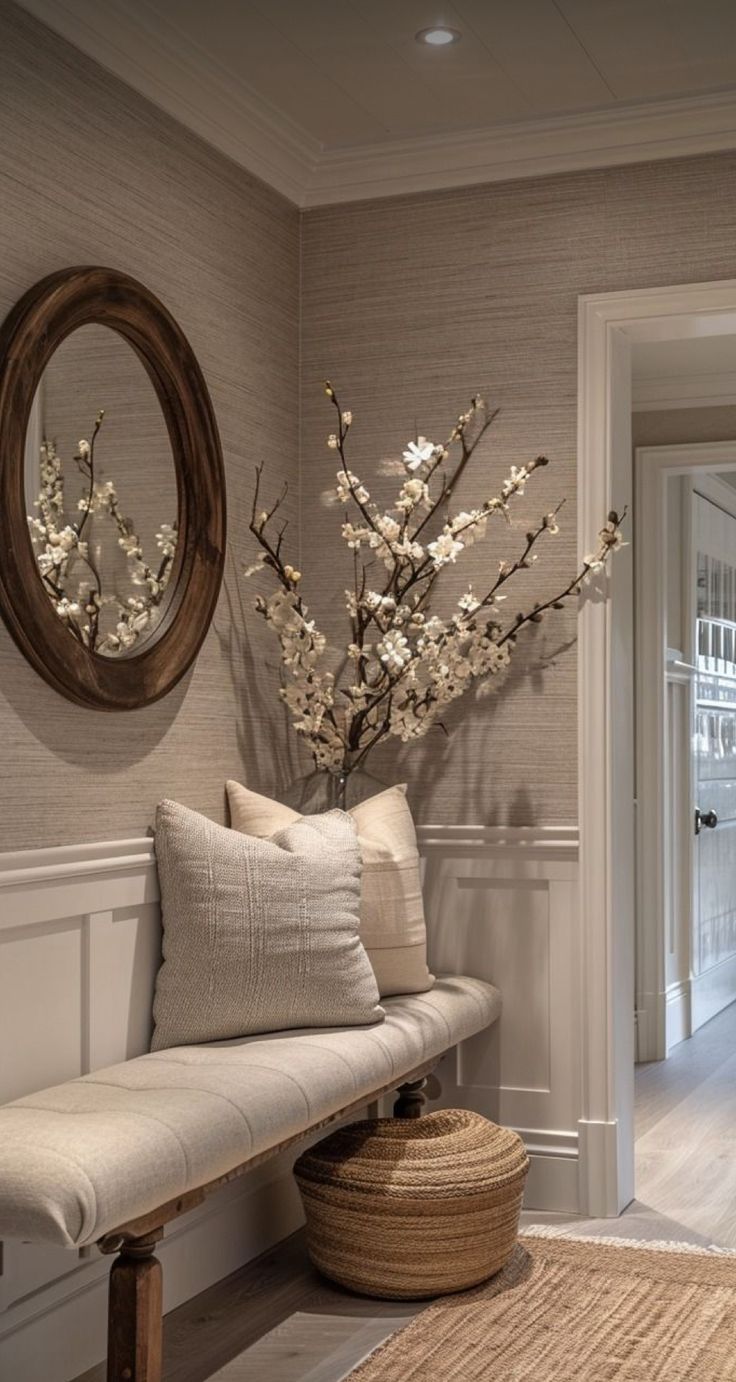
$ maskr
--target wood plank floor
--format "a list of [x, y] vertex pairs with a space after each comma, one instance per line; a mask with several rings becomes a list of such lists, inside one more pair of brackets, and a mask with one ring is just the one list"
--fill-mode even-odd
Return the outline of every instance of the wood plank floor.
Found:
[[736, 1004], [732, 1004], [691, 1038], [676, 1047], [667, 1061], [639, 1066], [636, 1079], [636, 1187], [638, 1199], [655, 1212], [670, 1217], [717, 1245], [736, 1249]]
[[[285, 1382], [335, 1382], [353, 1368], [359, 1360], [426, 1305], [365, 1300], [334, 1287], [316, 1273], [308, 1260], [301, 1232], [170, 1313], [164, 1321], [164, 1382]], [[105, 1367], [103, 1363], [78, 1378], [76, 1382], [105, 1382]]]
[[[362, 1358], [424, 1306], [360, 1299], [326, 1283], [309, 1265], [301, 1233], [169, 1314], [165, 1323], [165, 1382], [340, 1382]], [[711, 1243], [736, 1247], [736, 1019], [735, 1004], [675, 1050], [668, 1061], [639, 1067], [637, 1072], [636, 1125], [637, 1199], [616, 1222], [527, 1211], [521, 1224], [553, 1224], [560, 1233]], [[85, 1374], [78, 1382], [105, 1382], [103, 1365]]]

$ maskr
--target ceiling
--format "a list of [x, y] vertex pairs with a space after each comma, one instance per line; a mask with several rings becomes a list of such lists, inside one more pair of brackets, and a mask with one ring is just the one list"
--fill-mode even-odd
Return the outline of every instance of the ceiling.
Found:
[[[615, 163], [736, 146], [736, 4], [731, 0], [457, 0], [452, 4], [416, 0], [103, 0], [20, 0], [24, 7], [199, 133], [302, 205]], [[418, 44], [414, 34], [441, 22], [461, 32], [460, 42], [440, 49]]]

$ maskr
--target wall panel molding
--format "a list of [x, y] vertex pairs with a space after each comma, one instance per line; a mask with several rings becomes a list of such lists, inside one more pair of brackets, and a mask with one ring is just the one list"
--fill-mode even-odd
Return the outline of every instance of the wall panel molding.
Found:
[[446, 856], [455, 851], [464, 853], [479, 849], [491, 857], [512, 855], [518, 863], [523, 859], [540, 859], [578, 861], [579, 833], [576, 826], [521, 827], [470, 825], [417, 825], [417, 836], [421, 853], [427, 856], [436, 851]]
[[[507, 1009], [499, 1024], [449, 1053], [441, 1066], [442, 1104], [471, 1107], [520, 1131], [532, 1159], [526, 1204], [539, 1209], [575, 1210], [578, 1202], [578, 1082], [575, 972], [577, 949], [577, 831], [569, 827], [525, 828], [429, 825], [418, 828], [433, 964], [446, 972], [465, 970], [498, 983]], [[142, 838], [0, 854], [0, 1043], [14, 1054], [0, 1077], [0, 1102], [135, 1056], [149, 1049], [154, 980], [160, 957], [159, 895], [152, 839]], [[93, 1365], [104, 1353], [107, 1264], [93, 1248], [76, 1253], [7, 1241], [3, 1246], [0, 1280], [0, 1374], [19, 1382], [62, 1382]], [[167, 1310], [202, 1290], [300, 1226], [301, 1208], [289, 1170], [295, 1153], [259, 1168], [170, 1228], [162, 1247]]]
[[445, 1058], [442, 1073], [444, 1104], [469, 1106], [521, 1133], [532, 1161], [525, 1203], [540, 1210], [574, 1210], [578, 1209], [579, 1019], [577, 972], [579, 949], [578, 922], [578, 830], [573, 827], [525, 828], [427, 825], [418, 827], [432, 967], [441, 972], [470, 972], [499, 985], [505, 1002], [502, 1017], [491, 1032], [470, 1039]]

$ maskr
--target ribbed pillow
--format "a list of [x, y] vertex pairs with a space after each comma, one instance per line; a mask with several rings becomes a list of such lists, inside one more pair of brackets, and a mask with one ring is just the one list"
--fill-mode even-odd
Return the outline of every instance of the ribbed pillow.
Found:
[[[349, 814], [356, 824], [362, 862], [362, 883], [360, 913], [360, 934], [374, 971], [381, 997], [427, 991], [435, 981], [427, 966], [427, 941], [415, 827], [406, 798], [406, 784], [394, 786], [351, 808]], [[252, 791], [232, 780], [226, 783], [233, 829], [251, 836], [273, 838], [278, 831], [300, 819], [315, 821], [323, 817], [301, 817], [291, 808]]]
[[354, 1026], [378, 1022], [384, 1017], [372, 968], [359, 937], [360, 856], [354, 824], [344, 812], [332, 811], [318, 817], [297, 819], [268, 840], [242, 836], [173, 801], [163, 801], [157, 809], [155, 839], [163, 915], [163, 962], [156, 980], [152, 1050], [293, 1028]]

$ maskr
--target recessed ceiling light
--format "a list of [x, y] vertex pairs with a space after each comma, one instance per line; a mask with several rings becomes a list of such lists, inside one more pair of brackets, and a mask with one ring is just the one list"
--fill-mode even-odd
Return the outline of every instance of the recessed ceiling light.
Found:
[[458, 42], [462, 36], [459, 31], [445, 26], [436, 26], [419, 31], [415, 36], [417, 42], [431, 46], [446, 46]]

